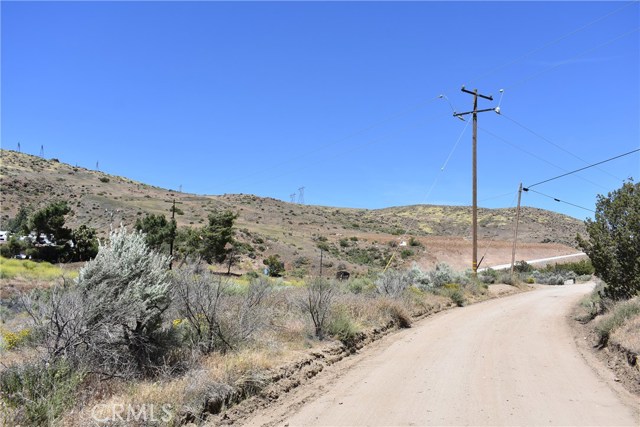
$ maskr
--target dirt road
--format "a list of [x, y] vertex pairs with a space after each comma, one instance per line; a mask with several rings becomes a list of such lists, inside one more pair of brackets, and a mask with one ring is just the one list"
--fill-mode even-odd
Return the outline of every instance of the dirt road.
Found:
[[639, 402], [605, 378], [609, 373], [597, 374], [580, 354], [567, 320], [570, 309], [582, 295], [590, 291], [589, 284], [546, 288], [444, 312], [415, 324], [412, 328], [387, 337], [365, 349], [360, 354], [325, 370], [313, 381], [284, 397], [282, 401], [254, 416], [244, 425], [335, 426], [525, 425], [546, 426], [589, 426], [640, 425]]

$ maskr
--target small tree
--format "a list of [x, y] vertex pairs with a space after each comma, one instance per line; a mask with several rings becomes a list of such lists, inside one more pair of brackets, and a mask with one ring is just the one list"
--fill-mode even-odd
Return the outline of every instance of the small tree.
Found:
[[98, 251], [99, 246], [96, 234], [96, 230], [85, 225], [82, 225], [78, 228], [73, 230], [72, 233], [71, 238], [74, 243], [73, 254], [73, 260], [78, 261], [87, 261], [95, 257]]
[[215, 211], [210, 213], [208, 218], [209, 222], [208, 225], [202, 228], [200, 233], [201, 239], [200, 253], [201, 257], [209, 263], [215, 262], [220, 263], [224, 262], [230, 250], [227, 245], [233, 242], [234, 231], [233, 227], [238, 215], [230, 211]]
[[19, 210], [15, 217], [11, 219], [7, 222], [7, 229], [10, 233], [15, 234], [21, 233], [28, 234], [29, 230], [28, 223], [29, 225], [29, 217], [32, 211], [29, 207], [22, 206]]
[[27, 244], [25, 242], [21, 241], [15, 236], [11, 236], [6, 244], [0, 245], [0, 255], [1, 255], [7, 258], [11, 258], [23, 252], [27, 248]]
[[41, 239], [41, 235], [45, 235], [52, 241], [62, 243], [70, 238], [71, 230], [65, 227], [65, 216], [71, 212], [71, 210], [66, 201], [58, 201], [50, 204], [44, 208], [33, 213], [29, 219], [28, 224], [28, 230], [36, 233], [36, 242], [43, 243]]
[[269, 270], [269, 276], [274, 277], [280, 277], [285, 270], [284, 262], [280, 260], [279, 256], [278, 254], [274, 254], [263, 260], [263, 264], [267, 266]]
[[302, 310], [307, 313], [310, 317], [314, 326], [314, 332], [316, 337], [321, 340], [324, 338], [329, 317], [333, 303], [336, 294], [337, 286], [331, 282], [321, 278], [315, 278], [307, 286], [307, 290], [306, 297], [301, 302]]
[[640, 293], [640, 184], [631, 181], [623, 184], [621, 188], [610, 193], [605, 197], [599, 194], [596, 205], [595, 219], [587, 219], [585, 222], [589, 236], [588, 241], [577, 235], [578, 244], [589, 257], [595, 269], [595, 273], [607, 283], [604, 292], [605, 296], [618, 300], [631, 298]]
[[71, 229], [65, 227], [65, 216], [72, 212], [66, 201], [56, 201], [41, 209], [34, 212], [29, 218], [25, 232], [27, 234], [31, 232], [35, 233], [35, 241], [36, 247], [34, 251], [34, 256], [39, 259], [51, 262], [57, 262], [68, 259], [72, 252], [71, 247], [68, 243], [71, 238]]
[[176, 222], [172, 219], [168, 221], [165, 215], [148, 214], [143, 219], [137, 218], [135, 225], [135, 229], [145, 234], [145, 240], [148, 246], [153, 250], [165, 253], [169, 253], [169, 247], [176, 234]]

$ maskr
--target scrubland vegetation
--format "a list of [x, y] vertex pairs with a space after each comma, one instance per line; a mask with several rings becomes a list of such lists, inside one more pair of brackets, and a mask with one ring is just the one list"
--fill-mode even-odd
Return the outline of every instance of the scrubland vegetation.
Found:
[[[173, 424], [188, 419], [196, 421], [232, 402], [260, 392], [268, 385], [276, 368], [327, 342], [339, 342], [346, 348], [354, 346], [365, 331], [378, 328], [409, 327], [415, 317], [453, 305], [487, 297], [486, 285], [442, 264], [432, 271], [387, 271], [376, 276], [354, 278], [343, 282], [317, 278], [293, 285], [283, 280], [254, 274], [236, 279], [212, 273], [206, 264], [186, 264], [175, 270], [168, 270], [169, 257], [149, 249], [143, 234], [120, 229], [113, 232], [109, 241], [102, 245], [96, 257], [83, 266], [75, 279], [57, 279], [51, 286], [14, 296], [10, 304], [3, 305], [2, 362], [0, 369], [0, 385], [4, 422], [10, 424], [46, 425], [55, 422], [83, 425], [90, 421], [96, 404], [116, 401], [134, 405], [143, 401], [165, 405]], [[34, 270], [52, 268], [44, 264], [34, 263]]]
[[640, 383], [640, 365], [637, 360], [640, 353], [640, 184], [631, 181], [623, 184], [621, 188], [604, 196], [598, 196], [595, 218], [586, 221], [588, 239], [578, 236], [579, 244], [592, 260], [595, 274], [605, 280], [596, 287], [592, 293], [581, 301], [577, 320], [590, 324], [598, 347], [613, 349], [613, 354], [621, 353], [628, 367], [626, 371], [636, 385]]

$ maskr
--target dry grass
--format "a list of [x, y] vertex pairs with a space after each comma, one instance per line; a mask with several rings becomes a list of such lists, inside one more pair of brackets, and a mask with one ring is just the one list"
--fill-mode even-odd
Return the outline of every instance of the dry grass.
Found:
[[[163, 381], [146, 381], [135, 383], [122, 382], [111, 390], [111, 394], [88, 399], [64, 417], [61, 424], [71, 426], [95, 424], [95, 418], [104, 419], [111, 417], [115, 408], [133, 408], [133, 412], [140, 412], [144, 407], [148, 412], [153, 406], [159, 415], [171, 414], [171, 419], [168, 423], [174, 422], [178, 416], [187, 411], [199, 415], [205, 406], [207, 397], [213, 392], [227, 386], [237, 389], [243, 389], [253, 386], [257, 389], [266, 386], [267, 373], [281, 365], [301, 357], [301, 352], [295, 350], [274, 352], [263, 349], [245, 349], [239, 352], [225, 355], [213, 354], [202, 359], [199, 364], [182, 377], [167, 379]], [[137, 423], [130, 419], [125, 425], [148, 425], [143, 422]], [[99, 425], [119, 425], [107, 422]]]
[[620, 327], [615, 330], [611, 335], [610, 342], [630, 351], [640, 356], [640, 315], [637, 315], [629, 319]]

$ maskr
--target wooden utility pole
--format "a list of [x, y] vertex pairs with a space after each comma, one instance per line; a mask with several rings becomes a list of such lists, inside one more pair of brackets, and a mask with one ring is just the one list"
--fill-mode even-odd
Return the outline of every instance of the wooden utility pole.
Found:
[[518, 201], [517, 206], [515, 223], [514, 232], [514, 239], [513, 243], [511, 263], [510, 276], [513, 277], [514, 273], [515, 256], [516, 252], [517, 241], [519, 221], [520, 215], [521, 199], [522, 189], [523, 191], [522, 183], [520, 183], [518, 193]]
[[171, 223], [172, 221], [172, 232], [169, 251], [170, 249], [170, 262], [169, 267], [170, 271], [172, 269], [173, 255], [173, 249], [176, 231], [175, 226], [175, 216], [176, 204], [175, 199], [173, 199], [172, 210]]
[[472, 265], [473, 275], [477, 276], [478, 263], [477, 260], [477, 114], [481, 112], [496, 111], [496, 109], [494, 108], [479, 110], [477, 108], [478, 97], [493, 101], [493, 97], [479, 94], [477, 89], [470, 91], [463, 86], [461, 91], [470, 94], [474, 96], [473, 110], [462, 113], [452, 113], [456, 117], [461, 117], [472, 113], [473, 121], [472, 154], [472, 210], [473, 246]]

